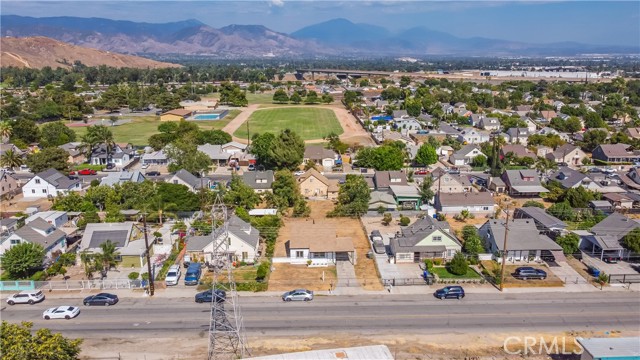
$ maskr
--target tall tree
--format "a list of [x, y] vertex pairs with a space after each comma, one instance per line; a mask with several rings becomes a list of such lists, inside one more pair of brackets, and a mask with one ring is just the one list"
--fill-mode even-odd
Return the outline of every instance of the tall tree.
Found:
[[101, 125], [95, 125], [89, 127], [87, 131], [87, 136], [95, 141], [96, 144], [104, 144], [106, 148], [107, 153], [107, 157], [106, 159], [107, 163], [110, 163], [110, 157], [113, 150], [115, 144], [113, 134], [109, 128], [105, 126]]
[[110, 240], [107, 240], [99, 245], [101, 252], [96, 255], [97, 262], [101, 264], [101, 269], [104, 273], [108, 272], [111, 268], [116, 268], [117, 264], [116, 258], [121, 254], [117, 251], [116, 244]]
[[261, 201], [260, 197], [253, 189], [243, 182], [241, 178], [233, 174], [229, 187], [224, 195], [224, 202], [244, 208], [246, 210], [251, 210]]
[[284, 89], [281, 88], [276, 90], [273, 96], [273, 102], [276, 103], [286, 103], [289, 101], [289, 97]]
[[418, 150], [414, 159], [415, 163], [423, 166], [428, 165], [434, 164], [438, 161], [438, 157], [435, 148], [429, 143], [424, 143]]
[[31, 154], [27, 158], [26, 164], [28, 165], [32, 172], [37, 173], [52, 168], [64, 173], [69, 172], [68, 153], [64, 150], [57, 147], [52, 147], [50, 148], [46, 148], [36, 153]]
[[271, 133], [260, 134], [254, 137], [251, 148], [251, 153], [255, 155], [259, 163], [269, 169], [294, 169], [302, 163], [305, 147], [304, 142], [296, 133], [288, 129], [284, 129], [277, 137]]
[[168, 158], [172, 160], [168, 168], [170, 172], [174, 172], [183, 169], [197, 176], [201, 176], [203, 172], [207, 172], [211, 164], [210, 158], [202, 152], [197, 150], [196, 144], [187, 142], [182, 140], [178, 140], [167, 147], [165, 151]]
[[0, 156], [0, 165], [12, 169], [19, 167], [24, 163], [22, 156], [17, 153], [11, 149], [10, 149]]
[[0, 328], [0, 348], [3, 349], [3, 360], [29, 360], [33, 359], [48, 360], [78, 360], [81, 350], [82, 339], [69, 339], [64, 337], [59, 333], [52, 333], [48, 328], [41, 328], [34, 332], [32, 329], [33, 323], [29, 322], [23, 322], [19, 324], [10, 323], [6, 321], [2, 321]]
[[366, 182], [362, 176], [348, 174], [346, 177], [345, 183], [340, 186], [338, 198], [338, 202], [334, 210], [327, 215], [331, 216], [340, 216], [359, 217], [367, 212], [370, 199], [370, 190]]
[[0, 121], [0, 142], [4, 143], [8, 141], [12, 134], [13, 133], [11, 124], [7, 121]]
[[40, 130], [41, 136], [40, 143], [42, 147], [53, 147], [65, 144], [76, 140], [76, 133], [59, 121], [54, 122], [50, 122], [42, 125]]

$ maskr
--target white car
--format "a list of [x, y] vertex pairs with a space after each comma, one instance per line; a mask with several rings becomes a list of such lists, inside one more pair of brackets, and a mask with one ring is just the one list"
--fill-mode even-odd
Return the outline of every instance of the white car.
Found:
[[43, 312], [43, 317], [45, 320], [54, 319], [69, 319], [74, 318], [79, 315], [80, 311], [79, 307], [71, 306], [61, 306], [48, 309]]
[[295, 177], [296, 176], [300, 176], [304, 174], [305, 172], [301, 170], [294, 172]]
[[23, 291], [19, 293], [11, 295], [5, 300], [9, 305], [20, 304], [20, 303], [33, 305], [34, 304], [42, 301], [46, 298], [42, 291], [37, 290], [35, 291]]
[[176, 285], [178, 284], [181, 274], [180, 266], [178, 265], [172, 265], [168, 270], [167, 274], [165, 278], [165, 282], [167, 286]]

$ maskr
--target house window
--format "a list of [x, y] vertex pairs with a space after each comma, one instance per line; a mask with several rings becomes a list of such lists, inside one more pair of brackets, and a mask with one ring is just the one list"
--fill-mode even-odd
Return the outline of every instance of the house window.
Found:
[[304, 251], [296, 251], [295, 253], [295, 257], [298, 258], [304, 258]]
[[312, 255], [313, 258], [325, 258], [326, 256], [325, 252], [314, 252]]
[[32, 189], [32, 194], [35, 194], [36, 191], [34, 190], [36, 189]]
[[242, 258], [243, 262], [244, 260], [248, 259], [248, 252], [242, 252]]
[[442, 236], [433, 236], [432, 239], [433, 242], [441, 242], [442, 240]]
[[35, 182], [36, 184], [40, 184], [40, 182], [41, 184], [40, 179], [36, 179]]
[[6, 191], [5, 190], [4, 185], [2, 188], [2, 192]]
[[485, 207], [487, 206], [483, 207], [483, 210], [488, 211], [489, 209], [489, 207]]
[[449, 258], [454, 256], [455, 254], [455, 250], [451, 249], [447, 250], [447, 257]]
[[173, 184], [178, 184], [178, 180], [173, 180]]
[[45, 193], [46, 195], [47, 191], [46, 189], [42, 189], [42, 193]]
[[115, 255], [114, 258], [115, 261], [120, 262], [122, 261], [122, 256], [120, 255]]
[[10, 245], [15, 245], [20, 244], [21, 240], [20, 242], [20, 239], [12, 239], [10, 243], [12, 244]]

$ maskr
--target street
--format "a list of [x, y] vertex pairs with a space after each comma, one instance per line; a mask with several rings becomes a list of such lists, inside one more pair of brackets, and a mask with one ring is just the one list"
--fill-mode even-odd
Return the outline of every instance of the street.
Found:
[[[247, 336], [274, 335], [300, 335], [337, 332], [359, 334], [419, 334], [496, 332], [605, 330], [640, 331], [640, 303], [636, 293], [566, 293], [568, 294], [470, 294], [463, 300], [439, 300], [430, 296], [407, 295], [318, 296], [311, 302], [284, 303], [278, 297], [246, 296], [240, 299]], [[66, 336], [89, 338], [121, 337], [134, 336], [138, 338], [201, 336], [209, 327], [209, 304], [196, 304], [192, 298], [121, 298], [120, 304], [110, 307], [86, 307], [81, 305], [81, 295], [76, 299], [57, 299], [50, 297], [40, 304], [7, 306], [3, 301], [1, 318], [11, 322], [34, 321], [34, 328], [47, 327]], [[81, 307], [81, 314], [73, 320], [42, 320], [42, 310], [59, 305], [76, 305]]]

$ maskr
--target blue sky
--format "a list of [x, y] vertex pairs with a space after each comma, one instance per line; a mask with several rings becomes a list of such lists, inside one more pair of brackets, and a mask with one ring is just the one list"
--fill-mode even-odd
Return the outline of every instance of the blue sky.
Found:
[[277, 31], [289, 33], [308, 25], [340, 17], [359, 23], [377, 24], [394, 31], [421, 26], [463, 37], [483, 37], [535, 43], [571, 41], [593, 44], [626, 45], [640, 46], [640, 1], [467, 1], [463, 2], [445, 1], [291, 1], [287, 0], [253, 1], [97, 1], [90, 0], [74, 1], [4, 1], [0, 3], [0, 13], [39, 17], [58, 16], [100, 17], [115, 19], [159, 23], [194, 18], [214, 27], [220, 27], [231, 24], [260, 24]]

